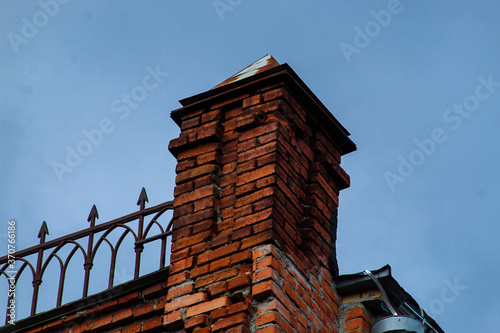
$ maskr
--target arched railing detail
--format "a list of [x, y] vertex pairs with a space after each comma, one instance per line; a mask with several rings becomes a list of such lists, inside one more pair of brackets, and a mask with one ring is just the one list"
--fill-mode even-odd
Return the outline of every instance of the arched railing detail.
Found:
[[[17, 271], [14, 277], [14, 281], [12, 282], [17, 288], [17, 283], [19, 279], [19, 278], [27, 266], [28, 267], [29, 267], [32, 273], [32, 279], [34, 282], [36, 274], [34, 267], [25, 259], [23, 258], [16, 259], [16, 261], [20, 261], [24, 263], [21, 266]], [[0, 275], [4, 275], [9, 285], [9, 279], [11, 278], [6, 272], [9, 266], [9, 264], [6, 260], [4, 265], [1, 269], [0, 271]], [[11, 293], [9, 291], [7, 294], [7, 307], [8, 307], [10, 303], [13, 298]], [[9, 321], [8, 313], [8, 309], [7, 309], [7, 313], [5, 319], [5, 323], [6, 325]], [[3, 261], [0, 261], [0, 264], [4, 263]], [[4, 258], [0, 258], [0, 260], [2, 259]]]
[[[139, 210], [111, 221], [96, 225], [96, 221], [99, 217], [96, 206], [93, 206], [87, 219], [90, 223], [90, 227], [57, 239], [46, 241], [46, 237], [49, 233], [47, 223], [43, 222], [38, 235], [40, 241], [38, 245], [28, 248], [0, 258], [0, 276], [5, 276], [8, 283], [11, 277], [6, 273], [9, 269], [9, 260], [15, 259], [16, 265], [21, 262], [21, 266], [16, 266], [16, 271], [13, 281], [16, 288], [24, 288], [29, 286], [19, 286], [18, 281], [27, 267], [31, 274], [33, 290], [30, 315], [36, 314], [40, 287], [44, 277], [49, 279], [48, 272], [50, 271], [50, 279], [57, 279], [53, 271], [46, 269], [55, 257], [60, 269], [57, 295], [55, 300], [57, 307], [61, 306], [69, 265], [77, 252], [81, 252], [83, 259], [83, 280], [82, 293], [83, 297], [88, 296], [90, 275], [102, 244], [106, 243], [110, 246], [111, 254], [109, 273], [108, 288], [113, 287], [117, 260], [119, 250], [124, 248], [128, 242], [123, 242], [130, 233], [134, 241], [135, 261], [134, 278], [140, 277], [140, 269], [141, 255], [145, 245], [154, 241], [161, 240], [160, 268], [165, 268], [166, 238], [172, 234], [172, 221], [163, 224], [158, 222], [159, 217], [169, 210], [173, 209], [173, 201], [165, 202], [152, 207], [146, 208], [146, 202], [149, 202], [145, 189], [142, 188], [138, 201]], [[116, 241], [109, 240], [109, 234], [118, 229], [124, 230]], [[158, 227], [159, 233], [149, 236], [153, 225]], [[68, 255], [62, 256], [60, 252], [66, 245], [74, 247], [64, 251]], [[6, 325], [9, 320], [8, 309], [5, 319]], [[138, 221], [136, 228], [129, 222]], [[144, 221], [148, 216], [153, 216], [152, 220]], [[8, 296], [7, 305], [11, 300]]]

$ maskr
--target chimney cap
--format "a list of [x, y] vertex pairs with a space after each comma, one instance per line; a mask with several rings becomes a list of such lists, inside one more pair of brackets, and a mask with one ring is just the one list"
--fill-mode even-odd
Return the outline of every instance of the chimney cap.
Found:
[[284, 84], [298, 102], [302, 104], [304, 108], [314, 113], [337, 141], [342, 156], [356, 150], [356, 146], [353, 141], [349, 138], [350, 134], [347, 130], [333, 115], [287, 63], [279, 64], [272, 56], [268, 54], [232, 76], [215, 87], [209, 90], [187, 98], [180, 100], [182, 107], [171, 112], [171, 117], [180, 127], [182, 115], [194, 109], [204, 108], [208, 105], [236, 97], [244, 92], [255, 92], [260, 86], [271, 84]]
[[269, 54], [266, 55], [232, 76], [210, 90], [215, 89], [243, 79], [250, 76], [260, 73], [272, 68], [281, 65]]

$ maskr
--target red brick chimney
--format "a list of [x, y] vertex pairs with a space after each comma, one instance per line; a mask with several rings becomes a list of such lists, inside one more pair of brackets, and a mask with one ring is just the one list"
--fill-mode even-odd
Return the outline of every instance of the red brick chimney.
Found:
[[339, 191], [349, 186], [349, 177], [340, 166], [341, 156], [355, 150], [355, 144], [348, 138], [349, 134], [287, 64], [280, 65], [268, 55], [207, 92], [182, 100], [183, 107], [172, 112], [172, 117], [181, 129], [180, 136], [170, 142], [169, 149], [177, 159], [172, 245], [164, 323], [169, 331], [190, 332], [337, 332], [339, 323], [339, 302], [331, 279], [338, 274], [335, 248]]

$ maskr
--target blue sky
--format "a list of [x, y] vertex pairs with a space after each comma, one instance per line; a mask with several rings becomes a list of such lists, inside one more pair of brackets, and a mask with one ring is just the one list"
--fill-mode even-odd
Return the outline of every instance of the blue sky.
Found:
[[[337, 252], [342, 275], [391, 264], [395, 278], [448, 332], [495, 331], [498, 326], [498, 277], [500, 273], [499, 185], [500, 55], [500, 3], [493, 1], [264, 1], [201, 1], [72, 1], [43, 9], [37, 1], [1, 1], [0, 6], [0, 182], [0, 220], [6, 231], [8, 219], [17, 219], [19, 249], [34, 245], [41, 222], [47, 221], [51, 239], [88, 227], [86, 219], [93, 204], [98, 206], [101, 223], [133, 211], [142, 186], [146, 187], [151, 205], [173, 199], [175, 160], [167, 150], [168, 142], [179, 135], [179, 129], [169, 117], [170, 111], [179, 107], [178, 100], [207, 90], [269, 52], [281, 63], [288, 63], [347, 129], [359, 149], [343, 158], [342, 167], [351, 175], [352, 187], [341, 192]], [[90, 152], [69, 166], [66, 160], [69, 151], [79, 148]], [[86, 135], [99, 127], [103, 132], [102, 138], [95, 137], [96, 145], [85, 146]], [[157, 81], [147, 81], [148, 89], [139, 89], [150, 71], [158, 73]], [[54, 165], [66, 165], [72, 172], [54, 172]], [[134, 92], [138, 100], [127, 103], [121, 97]], [[1, 255], [6, 253], [5, 237], [1, 237]]]

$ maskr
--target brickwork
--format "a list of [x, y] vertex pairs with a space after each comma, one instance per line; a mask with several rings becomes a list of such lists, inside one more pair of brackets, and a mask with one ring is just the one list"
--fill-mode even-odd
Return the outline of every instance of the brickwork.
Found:
[[72, 314], [44, 324], [41, 324], [35, 328], [23, 331], [27, 333], [46, 332], [62, 332], [69, 333], [92, 332], [112, 332], [121, 333], [144, 332], [156, 332], [157, 328], [162, 326], [164, 309], [167, 301], [166, 292], [166, 282], [160, 282], [144, 289], [119, 296], [117, 295], [123, 293], [125, 287], [120, 286], [102, 293], [98, 294], [98, 304], [90, 306], [83, 306]]
[[174, 205], [174, 229], [170, 270], [168, 302], [165, 307], [165, 326], [171, 331], [192, 332], [337, 332], [338, 316], [338, 299], [335, 294], [332, 278], [338, 272], [335, 254], [336, 220], [339, 191], [349, 185], [349, 177], [339, 166], [342, 153], [326, 124], [312, 110], [308, 110], [292, 96], [291, 89], [282, 81], [252, 89], [235, 89], [223, 97], [211, 99], [200, 105], [188, 106], [174, 112], [181, 131], [179, 138], [172, 140], [168, 148], [178, 160]]
[[369, 333], [372, 322], [372, 315], [370, 315], [368, 311], [366, 311], [362, 305], [358, 303], [358, 307], [348, 311], [345, 315], [344, 322], [344, 332], [349, 333]]
[[252, 295], [256, 309], [256, 326], [254, 331], [259, 333], [276, 331], [281, 332], [278, 327], [287, 332], [337, 332], [337, 324], [339, 303], [332, 284], [330, 272], [322, 267], [318, 275], [312, 274], [304, 275], [300, 265], [296, 265], [274, 245], [264, 245], [253, 249], [252, 254], [253, 262], [252, 283]]

